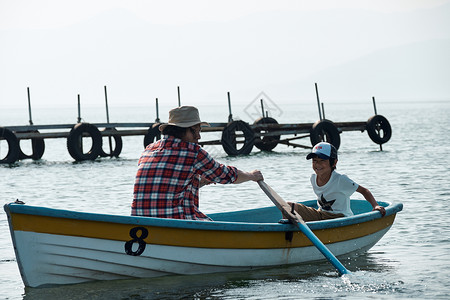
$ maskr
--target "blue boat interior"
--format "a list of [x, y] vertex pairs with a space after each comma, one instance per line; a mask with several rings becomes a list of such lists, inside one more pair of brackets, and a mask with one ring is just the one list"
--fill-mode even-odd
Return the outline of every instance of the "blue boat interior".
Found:
[[[281, 213], [276, 206], [247, 210], [219, 213], [208, 214], [214, 221], [233, 222], [258, 223], [277, 223], [282, 217]], [[356, 215], [373, 211], [372, 210], [372, 206], [367, 201], [363, 200], [351, 200], [351, 208], [354, 214]], [[317, 200], [311, 200], [309, 201], [303, 201], [302, 204], [316, 208], [317, 208]], [[385, 207], [389, 206], [390, 203], [382, 202], [378, 201], [379, 204]]]

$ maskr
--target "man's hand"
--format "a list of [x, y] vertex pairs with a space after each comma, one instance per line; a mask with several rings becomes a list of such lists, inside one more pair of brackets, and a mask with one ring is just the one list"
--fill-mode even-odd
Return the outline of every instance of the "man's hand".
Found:
[[255, 182], [264, 180], [263, 176], [261, 172], [262, 171], [256, 170], [252, 170], [254, 171], [249, 172], [250, 176], [252, 177], [251, 180], [255, 181]]
[[255, 182], [264, 180], [262, 173], [258, 170], [254, 170], [249, 172], [238, 170], [238, 177], [236, 181], [233, 183], [237, 184], [242, 183], [248, 181], [255, 181]]

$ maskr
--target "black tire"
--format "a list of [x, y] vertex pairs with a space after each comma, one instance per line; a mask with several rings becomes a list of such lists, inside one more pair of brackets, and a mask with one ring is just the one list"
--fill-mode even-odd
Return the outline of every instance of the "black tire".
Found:
[[392, 129], [389, 122], [384, 116], [380, 115], [375, 115], [368, 119], [366, 126], [366, 129], [371, 140], [376, 143], [381, 145], [389, 141], [392, 135]]
[[[249, 124], [243, 121], [233, 121], [226, 126], [225, 126], [222, 132], [221, 144], [226, 153], [231, 156], [244, 155], [248, 155], [251, 151], [253, 147], [254, 143], [254, 133], [252, 129]], [[242, 131], [245, 139], [242, 148], [237, 149], [236, 135], [236, 131]]]
[[[278, 144], [280, 139], [280, 135], [276, 135], [278, 136], [267, 136], [255, 137], [254, 144], [258, 149], [265, 151], [270, 151], [274, 149]], [[274, 119], [270, 117], [261, 117], [254, 122], [254, 124], [278, 124], [278, 122]], [[264, 131], [265, 132], [270, 132], [270, 130], [259, 130], [258, 132], [260, 133]]]
[[323, 142], [327, 142], [335, 146], [336, 149], [339, 149], [340, 145], [340, 134], [337, 128], [333, 122], [329, 120], [324, 119], [316, 122], [313, 125], [310, 132], [310, 139], [312, 146], [316, 145], [318, 143]]
[[[108, 136], [108, 145], [106, 145], [107, 148], [109, 153], [103, 150], [103, 145], [99, 155], [102, 157], [118, 157], [122, 151], [123, 145], [122, 137], [120, 135], [112, 133], [114, 134], [112, 136]], [[109, 139], [114, 139], [114, 148], [110, 149], [109, 143]], [[107, 131], [113, 132], [117, 132], [116, 128], [111, 128]]]
[[160, 127], [161, 123], [155, 123], [149, 128], [147, 133], [145, 134], [143, 144], [144, 142], [144, 148], [145, 148], [150, 144], [160, 139], [161, 139], [161, 132], [159, 129], [159, 125]]
[[15, 134], [10, 130], [6, 128], [2, 127], [0, 127], [0, 139], [5, 139], [8, 145], [8, 152], [4, 158], [0, 157], [0, 163], [3, 164], [11, 164], [17, 161], [18, 160], [19, 152], [19, 142]]
[[[77, 123], [70, 132], [67, 141], [67, 148], [71, 156], [77, 161], [90, 160], [94, 160], [98, 157], [102, 150], [102, 136], [100, 132], [96, 126], [88, 123]], [[82, 138], [84, 133], [88, 134], [92, 139], [92, 145], [90, 150], [86, 153], [84, 153], [82, 145]]]
[[[24, 159], [30, 159], [37, 160], [41, 159], [44, 153], [45, 149], [45, 143], [43, 138], [33, 138], [31, 139], [32, 149], [32, 154], [30, 155], [25, 154], [22, 150], [20, 146], [20, 140], [19, 143], [19, 154], [18, 158], [19, 160]], [[36, 130], [34, 131], [28, 131], [26, 132], [33, 133], [38, 133], [40, 132]]]

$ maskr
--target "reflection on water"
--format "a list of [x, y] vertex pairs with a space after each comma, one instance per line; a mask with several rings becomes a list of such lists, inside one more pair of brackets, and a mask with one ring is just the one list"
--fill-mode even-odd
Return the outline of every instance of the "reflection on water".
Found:
[[392, 261], [385, 262], [377, 260], [376, 256], [370, 255], [354, 254], [342, 261], [353, 273], [339, 278], [338, 274], [329, 263], [325, 261], [307, 264], [260, 269], [244, 272], [181, 276], [169, 276], [156, 278], [129, 280], [107, 281], [43, 288], [26, 288], [24, 299], [145, 299], [246, 299], [250, 298], [259, 299], [273, 299], [277, 298], [294, 299], [299, 299], [300, 296], [321, 297], [344, 295], [350, 292], [354, 295], [377, 294], [390, 293], [394, 290], [402, 290], [402, 281], [389, 282], [386, 276], [386, 272], [391, 272]]

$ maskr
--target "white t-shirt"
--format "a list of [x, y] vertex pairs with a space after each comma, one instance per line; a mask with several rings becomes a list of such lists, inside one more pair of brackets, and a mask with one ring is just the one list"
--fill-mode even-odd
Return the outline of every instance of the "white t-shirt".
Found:
[[329, 180], [325, 185], [318, 187], [316, 179], [316, 174], [312, 174], [311, 178], [311, 182], [314, 192], [317, 197], [317, 202], [319, 209], [325, 211], [336, 214], [341, 213], [347, 216], [353, 215], [350, 206], [350, 196], [355, 192], [359, 185], [346, 176], [335, 171], [333, 171]]

